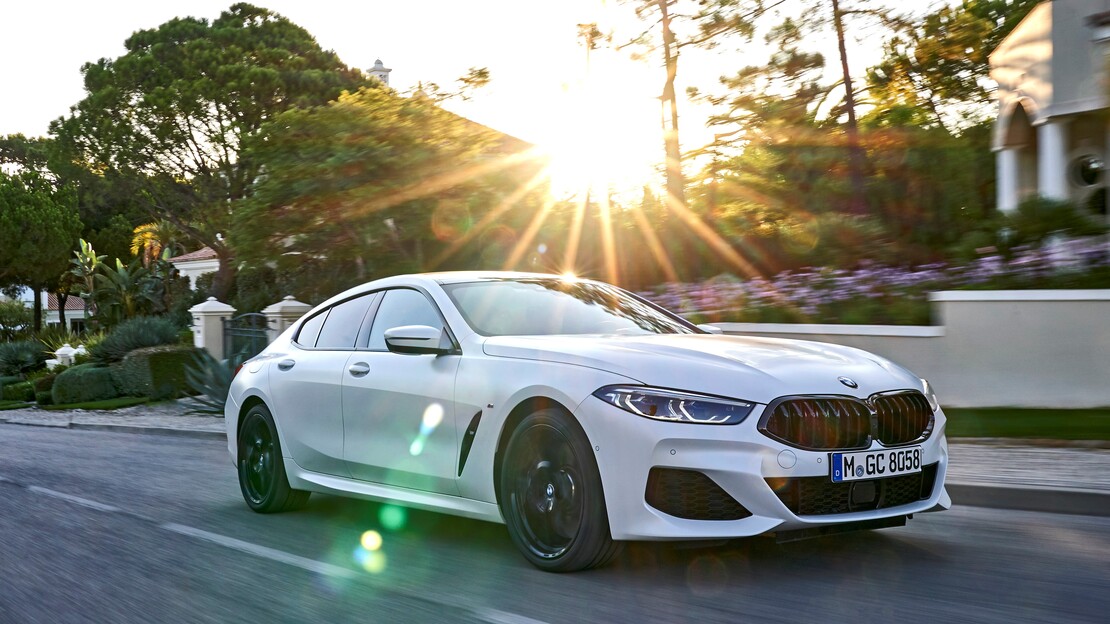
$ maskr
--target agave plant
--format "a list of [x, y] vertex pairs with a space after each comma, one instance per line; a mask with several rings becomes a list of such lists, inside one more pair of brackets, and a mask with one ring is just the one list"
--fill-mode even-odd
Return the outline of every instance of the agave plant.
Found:
[[193, 395], [191, 399], [193, 403], [190, 413], [222, 415], [234, 373], [245, 359], [239, 354], [225, 361], [219, 361], [205, 350], [200, 350], [194, 354], [193, 361], [186, 369], [186, 382]]

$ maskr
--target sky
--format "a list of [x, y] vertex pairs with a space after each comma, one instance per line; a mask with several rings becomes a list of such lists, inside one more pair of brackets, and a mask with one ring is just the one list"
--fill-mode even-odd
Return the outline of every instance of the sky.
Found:
[[[368, 70], [378, 58], [391, 69], [390, 86], [404, 92], [423, 82], [435, 82], [447, 91], [470, 67], [488, 67], [493, 81], [468, 102], [454, 101], [444, 105], [459, 114], [525, 140], [571, 153], [591, 153], [594, 157], [577, 165], [582, 169], [620, 162], [625, 171], [607, 175], [627, 175], [633, 187], [662, 158], [659, 95], [664, 77], [658, 59], [636, 62], [623, 52], [593, 52], [589, 61], [577, 37], [577, 24], [596, 21], [629, 32], [640, 31], [629, 7], [614, 0], [254, 0], [253, 4], [273, 10], [308, 30], [323, 48], [334, 50], [346, 64]], [[214, 20], [234, 0], [33, 0], [26, 2], [5, 1], [0, 16], [5, 27], [0, 42], [0, 134], [46, 135], [50, 121], [65, 115], [84, 95], [80, 70], [84, 63], [123, 55], [125, 39], [138, 29], [154, 28], [172, 18], [186, 15]], [[747, 52], [727, 49], [699, 56], [695, 51], [683, 57], [679, 77], [680, 92], [688, 84], [711, 87], [717, 77], [766, 58], [751, 58], [750, 45]], [[709, 141], [712, 132], [704, 128], [705, 110], [683, 103], [683, 147], [689, 148]], [[853, 53], [875, 58], [879, 41], [853, 41]], [[788, 0], [783, 9], [804, 0]], [[913, 0], [909, 4], [931, 4], [925, 0]]]

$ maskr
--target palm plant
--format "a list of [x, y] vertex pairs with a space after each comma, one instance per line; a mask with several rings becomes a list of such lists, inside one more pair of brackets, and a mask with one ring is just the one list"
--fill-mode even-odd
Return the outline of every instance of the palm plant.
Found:
[[162, 295], [162, 283], [145, 267], [141, 265], [141, 259], [137, 258], [125, 266], [118, 258], [114, 270], [102, 264], [95, 276], [96, 287], [94, 295], [98, 308], [98, 318], [108, 326], [152, 311], [159, 311], [163, 304]]
[[176, 225], [166, 220], [161, 220], [143, 224], [135, 227], [130, 248], [132, 255], [141, 258], [143, 265], [149, 267], [167, 252], [171, 255], [183, 249], [186, 236]]

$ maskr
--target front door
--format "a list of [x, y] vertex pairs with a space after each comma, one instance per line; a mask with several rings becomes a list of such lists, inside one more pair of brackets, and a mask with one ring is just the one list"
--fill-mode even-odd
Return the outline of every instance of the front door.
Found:
[[356, 479], [411, 489], [457, 495], [456, 474], [458, 443], [454, 410], [454, 385], [460, 359], [458, 355], [416, 355], [391, 353], [385, 346], [384, 333], [387, 329], [405, 325], [443, 326], [443, 321], [433, 303], [421, 292], [409, 288], [386, 291], [377, 312], [366, 344], [352, 354], [343, 373], [344, 454], [350, 474]]

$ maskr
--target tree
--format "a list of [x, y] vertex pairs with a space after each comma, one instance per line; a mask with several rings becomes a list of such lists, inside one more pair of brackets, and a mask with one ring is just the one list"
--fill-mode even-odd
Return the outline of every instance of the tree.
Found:
[[236, 210], [230, 237], [243, 262], [256, 268], [273, 265], [279, 274], [298, 282], [294, 294], [313, 300], [366, 280], [391, 273], [442, 268], [487, 266], [496, 259], [482, 256], [482, 236], [497, 228], [519, 226], [529, 202], [527, 179], [535, 175], [539, 165], [513, 153], [503, 135], [439, 108], [430, 98], [415, 96], [406, 98], [382, 89], [363, 89], [321, 108], [288, 110], [274, 118], [250, 144], [249, 156], [266, 171], [252, 196]]
[[80, 234], [82, 225], [77, 213], [75, 193], [68, 187], [58, 187], [33, 171], [14, 175], [0, 174], [0, 286], [23, 285], [30, 286], [35, 295], [33, 328], [37, 331], [42, 327], [42, 308], [40, 291], [53, 285], [66, 268], [70, 251]]
[[228, 229], [236, 201], [249, 196], [261, 172], [259, 165], [243, 152], [243, 145], [269, 120], [289, 108], [318, 106], [370, 82], [362, 73], [343, 64], [333, 52], [322, 50], [309, 33], [278, 14], [244, 3], [236, 3], [212, 22], [195, 18], [176, 18], [154, 29], [138, 31], [125, 41], [126, 53], [117, 59], [102, 59], [82, 67], [87, 95], [68, 116], [53, 123], [50, 131], [68, 151], [81, 155], [92, 171], [103, 171], [130, 189], [153, 219], [167, 219], [198, 242], [214, 249], [221, 263], [213, 287], [215, 296], [226, 296], [234, 276], [233, 252], [221, 235]]
[[930, 123], [944, 127], [973, 125], [991, 114], [990, 100], [989, 55], [1040, 0], [965, 0], [958, 5], [944, 6], [918, 20], [908, 21], [898, 34], [885, 43], [883, 60], [867, 72], [868, 87], [881, 109], [901, 108], [928, 110]]

